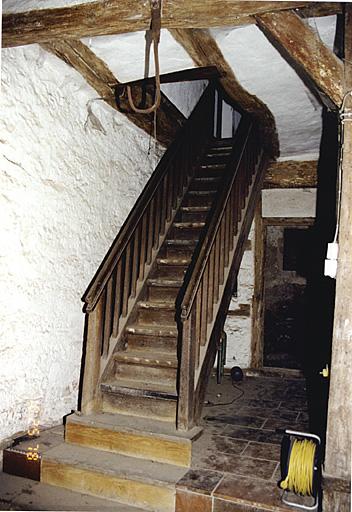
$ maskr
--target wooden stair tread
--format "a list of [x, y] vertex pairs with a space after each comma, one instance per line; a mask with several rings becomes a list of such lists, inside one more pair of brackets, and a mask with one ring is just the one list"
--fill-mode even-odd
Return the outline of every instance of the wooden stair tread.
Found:
[[107, 381], [101, 384], [101, 391], [109, 393], [121, 393], [126, 395], [130, 395], [144, 397], [160, 398], [168, 400], [176, 400], [177, 395], [173, 385], [163, 382], [154, 382], [132, 379], [123, 378], [119, 377], [117, 381]]
[[106, 428], [111, 430], [127, 432], [137, 432], [147, 434], [153, 436], [161, 436], [167, 439], [174, 439], [187, 441], [198, 437], [202, 431], [202, 427], [194, 427], [188, 431], [183, 431], [177, 430], [174, 424], [154, 419], [141, 417], [132, 416], [124, 414], [117, 414], [101, 413], [86, 415], [88, 416], [73, 414], [67, 417], [67, 423], [77, 423], [99, 428]]
[[188, 191], [186, 195], [187, 198], [187, 195], [198, 196], [204, 196], [215, 195], [217, 192], [217, 190], [188, 190]]
[[140, 309], [153, 310], [164, 310], [171, 311], [175, 310], [175, 303], [170, 301], [161, 302], [143, 301], [138, 301], [137, 305]]
[[150, 278], [147, 280], [147, 284], [151, 286], [168, 287], [173, 287], [177, 288], [183, 285], [183, 280], [177, 279], [169, 279], [161, 277], [160, 278], [156, 277], [157, 278]]
[[102, 473], [107, 476], [117, 476], [123, 479], [137, 481], [165, 486], [170, 488], [174, 488], [176, 482], [184, 475], [187, 470], [178, 466], [159, 462], [153, 462], [124, 455], [102, 451], [91, 448], [64, 443], [47, 451], [43, 457], [47, 461], [54, 461], [62, 465], [67, 465], [77, 467], [81, 470], [93, 471], [97, 473]]
[[[195, 182], [209, 182], [217, 184], [221, 179], [221, 176], [197, 176], [193, 178], [194, 183]], [[211, 163], [210, 165], [212, 165]]]
[[175, 368], [177, 368], [178, 364], [176, 355], [169, 352], [157, 352], [154, 350], [137, 351], [127, 350], [126, 351], [122, 351], [114, 353], [114, 359], [118, 362], [123, 363], [152, 366]]
[[164, 337], [162, 336], [169, 337], [174, 337], [178, 336], [178, 332], [173, 325], [160, 325], [156, 326], [149, 324], [133, 324], [126, 327], [126, 333], [130, 334], [141, 335], [159, 336]]
[[203, 212], [210, 211], [211, 207], [209, 206], [181, 206], [180, 209], [181, 211], [186, 212], [196, 213], [197, 212]]
[[192, 228], [197, 229], [202, 228], [205, 226], [205, 222], [174, 222], [172, 228], [184, 229], [188, 228], [186, 229]]
[[158, 265], [173, 266], [187, 266], [191, 263], [191, 258], [188, 257], [184, 258], [171, 257], [167, 257], [165, 258], [157, 258], [156, 261]]
[[165, 242], [166, 245], [171, 246], [179, 246], [190, 247], [194, 247], [196, 246], [198, 242], [196, 240], [178, 239], [166, 239]]

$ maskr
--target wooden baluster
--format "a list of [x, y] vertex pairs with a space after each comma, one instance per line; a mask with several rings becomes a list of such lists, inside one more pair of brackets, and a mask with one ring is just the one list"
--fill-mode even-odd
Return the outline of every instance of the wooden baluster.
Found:
[[168, 179], [168, 175], [166, 174], [163, 179], [162, 185], [161, 204], [161, 218], [160, 233], [162, 236], [165, 232], [166, 225], [167, 211], [167, 203]]
[[155, 201], [155, 197], [153, 197], [149, 205], [148, 212], [148, 216], [147, 237], [147, 263], [150, 264], [152, 260], [153, 237], [154, 229], [154, 217]]
[[202, 288], [201, 312], [201, 326], [200, 341], [202, 346], [206, 345], [207, 339], [207, 328], [208, 324], [207, 305], [207, 300], [209, 288], [209, 261], [205, 268], [203, 277]]
[[111, 276], [104, 291], [105, 296], [104, 319], [103, 337], [102, 341], [101, 354], [105, 359], [107, 357], [109, 350], [109, 342], [112, 329], [112, 318], [113, 296], [113, 279]]
[[195, 339], [196, 346], [195, 359], [195, 367], [198, 368], [199, 366], [200, 358], [201, 336], [201, 324], [202, 302], [202, 294], [203, 282], [201, 282], [196, 295], [196, 316]]
[[219, 230], [216, 236], [214, 244], [215, 244], [215, 250], [214, 271], [214, 303], [218, 303], [217, 302], [219, 298], [219, 276], [220, 278], [219, 269], [220, 250], [219, 237]]
[[168, 223], [171, 219], [173, 206], [173, 172], [171, 172], [169, 167], [168, 177], [168, 181], [167, 198], [166, 203], [167, 201], [167, 219]]
[[130, 294], [130, 286], [131, 274], [130, 270], [131, 262], [131, 246], [130, 241], [125, 249], [124, 258], [124, 280], [123, 289], [122, 310], [122, 314], [125, 318], [128, 312], [128, 301]]
[[237, 225], [237, 214], [236, 193], [236, 180], [234, 184], [233, 184], [230, 196], [230, 218], [229, 235], [230, 247], [230, 251], [232, 251], [234, 246], [234, 239], [235, 225]]
[[139, 272], [139, 277], [142, 281], [144, 279], [145, 271], [145, 265], [147, 257], [147, 221], [148, 213], [146, 210], [143, 215], [141, 227], [140, 251]]
[[225, 245], [224, 258], [225, 258], [224, 262], [226, 267], [227, 267], [229, 263], [230, 241], [230, 211], [231, 197], [231, 193], [227, 201], [225, 209]]
[[133, 252], [132, 261], [131, 284], [131, 297], [136, 297], [136, 291], [138, 276], [140, 251], [140, 242], [139, 244], [140, 236], [141, 224], [139, 224], [136, 229], [134, 234], [133, 241]]
[[113, 324], [113, 337], [116, 338], [119, 332], [119, 321], [121, 313], [122, 284], [121, 278], [122, 276], [122, 260], [120, 259], [117, 265], [115, 273], [115, 289], [114, 293], [115, 297], [114, 303]]
[[224, 261], [225, 241], [225, 224], [224, 213], [223, 213], [219, 229], [219, 243], [220, 247], [219, 260], [219, 281], [221, 285], [223, 284], [224, 280], [224, 269], [225, 265]]
[[215, 270], [214, 265], [215, 255], [214, 246], [213, 246], [210, 253], [209, 258], [209, 265], [208, 288], [207, 306], [208, 310], [207, 313], [208, 321], [212, 323], [213, 317], [214, 295], [214, 280]]
[[154, 227], [153, 248], [157, 249], [159, 245], [160, 225], [161, 200], [160, 188], [158, 188], [155, 195], [155, 200], [154, 221]]

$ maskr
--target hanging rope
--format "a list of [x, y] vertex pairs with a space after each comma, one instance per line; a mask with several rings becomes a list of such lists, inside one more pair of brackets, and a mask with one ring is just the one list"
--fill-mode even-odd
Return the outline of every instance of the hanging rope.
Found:
[[280, 483], [280, 487], [285, 490], [288, 490], [303, 496], [313, 496], [313, 482], [314, 466], [316, 447], [316, 443], [308, 439], [300, 440], [295, 439], [293, 443], [289, 457], [288, 473], [286, 478]]
[[150, 48], [152, 43], [153, 45], [155, 69], [155, 94], [154, 103], [151, 107], [144, 109], [140, 109], [134, 105], [132, 95], [131, 86], [127, 84], [127, 93], [130, 106], [134, 112], [148, 114], [156, 111], [160, 105], [161, 98], [160, 81], [160, 72], [158, 46], [160, 41], [161, 19], [161, 0], [150, 0], [151, 12], [151, 23], [150, 28], [146, 33], [145, 72], [145, 78], [148, 78], [149, 72]]

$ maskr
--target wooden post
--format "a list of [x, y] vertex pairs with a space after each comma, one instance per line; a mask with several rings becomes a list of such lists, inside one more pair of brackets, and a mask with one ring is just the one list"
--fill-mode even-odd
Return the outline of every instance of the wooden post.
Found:
[[[324, 487], [324, 512], [336, 511], [343, 512], [350, 510], [349, 482], [351, 478], [352, 386], [351, 372], [352, 368], [352, 309], [351, 305], [352, 287], [352, 178], [352, 119], [345, 121], [345, 133], [343, 151], [343, 170], [338, 265], [337, 271], [335, 311], [332, 346], [331, 375], [329, 398], [327, 434], [325, 464], [324, 468], [326, 479], [329, 484]], [[345, 55], [344, 84], [346, 92], [352, 90], [352, 36], [351, 32], [352, 16], [352, 6], [346, 4], [345, 25]], [[352, 115], [352, 96], [348, 95], [344, 111]], [[345, 482], [345, 493], [343, 489], [343, 482]]]
[[101, 296], [94, 310], [88, 314], [88, 320], [87, 331], [85, 343], [85, 353], [82, 361], [83, 369], [82, 396], [80, 409], [83, 415], [89, 414], [98, 410], [100, 400], [98, 386], [100, 374], [101, 346], [103, 323], [103, 310], [104, 302]]
[[262, 368], [263, 364], [264, 336], [264, 264], [265, 258], [264, 254], [265, 250], [265, 227], [263, 226], [262, 211], [262, 201], [260, 197], [257, 206], [254, 219], [255, 223], [254, 272], [255, 277], [254, 288], [254, 292], [252, 306], [252, 331], [251, 354], [251, 368]]

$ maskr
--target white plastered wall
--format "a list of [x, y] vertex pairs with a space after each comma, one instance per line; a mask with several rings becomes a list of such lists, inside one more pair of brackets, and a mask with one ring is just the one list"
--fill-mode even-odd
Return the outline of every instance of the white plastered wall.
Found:
[[[250, 366], [251, 358], [252, 315], [252, 301], [254, 290], [254, 224], [250, 232], [249, 238], [251, 241], [251, 246], [250, 250], [245, 251], [238, 277], [238, 290], [237, 297], [233, 297], [229, 309], [230, 313], [226, 320], [225, 327], [225, 331], [227, 335], [227, 350], [226, 367], [239, 366], [246, 369]], [[262, 191], [262, 213], [263, 217], [315, 217], [316, 199], [316, 189], [293, 189], [279, 190], [271, 189]], [[251, 316], [233, 316], [230, 312], [235, 312], [240, 310], [241, 305], [245, 305], [250, 308]]]
[[[82, 346], [84, 317], [80, 298], [119, 229], [152, 172], [163, 150], [159, 145], [148, 156], [149, 137], [120, 114], [101, 101], [92, 102], [91, 107], [97, 119], [87, 121], [87, 102], [97, 96], [80, 75], [54, 56], [35, 46], [2, 50], [2, 79], [0, 131], [1, 154], [0, 197], [1, 260], [0, 329], [0, 440], [27, 429], [32, 420], [29, 408], [33, 401], [40, 406], [42, 424], [60, 423], [64, 415], [76, 409]], [[186, 106], [181, 95], [174, 91], [173, 98], [185, 112], [198, 99], [201, 87], [190, 87]]]

